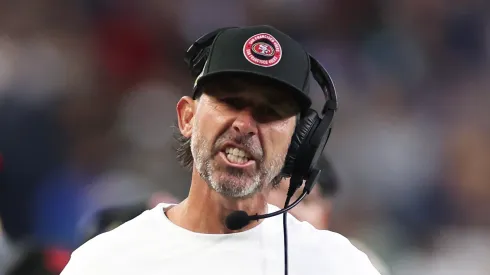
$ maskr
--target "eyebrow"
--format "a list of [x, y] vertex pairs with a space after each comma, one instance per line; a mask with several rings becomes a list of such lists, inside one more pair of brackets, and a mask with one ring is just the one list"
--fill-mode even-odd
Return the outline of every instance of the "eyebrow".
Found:
[[287, 87], [282, 88], [278, 83], [274, 83], [270, 80], [260, 79], [252, 77], [232, 77], [227, 78], [223, 77], [208, 83], [204, 89], [209, 93], [218, 97], [230, 95], [230, 97], [238, 96], [238, 94], [250, 88], [256, 87], [266, 92], [263, 93], [265, 100], [265, 104], [280, 108], [286, 108], [294, 110], [295, 112], [299, 112], [300, 108], [297, 104], [292, 91]]

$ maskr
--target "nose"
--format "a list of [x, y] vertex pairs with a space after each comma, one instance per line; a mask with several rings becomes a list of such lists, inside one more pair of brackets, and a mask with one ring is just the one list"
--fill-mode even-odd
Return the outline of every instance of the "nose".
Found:
[[251, 111], [247, 109], [248, 110], [242, 110], [237, 116], [232, 126], [235, 131], [243, 135], [247, 135], [251, 136], [256, 135], [258, 130], [257, 125], [257, 123], [253, 117], [252, 113]]

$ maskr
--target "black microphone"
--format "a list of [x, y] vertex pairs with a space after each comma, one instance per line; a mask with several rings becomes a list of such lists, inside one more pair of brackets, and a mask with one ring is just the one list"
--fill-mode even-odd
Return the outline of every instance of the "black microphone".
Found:
[[[268, 218], [282, 214], [292, 209], [304, 199], [310, 192], [313, 186], [316, 182], [321, 170], [314, 170], [311, 177], [306, 181], [305, 186], [301, 195], [295, 202], [288, 206], [278, 211], [262, 215], [249, 215], [244, 211], [235, 211], [230, 214], [226, 217], [225, 224], [228, 229], [233, 230], [238, 230], [248, 225], [251, 221]], [[292, 196], [292, 194], [287, 194], [290, 195]]]

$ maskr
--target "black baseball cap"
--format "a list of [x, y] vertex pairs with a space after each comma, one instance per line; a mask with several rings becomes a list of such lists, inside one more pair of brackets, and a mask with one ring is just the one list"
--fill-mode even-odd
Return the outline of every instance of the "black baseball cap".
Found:
[[217, 76], [240, 75], [256, 76], [263, 79], [284, 87], [291, 91], [302, 112], [311, 107], [311, 101], [309, 97], [310, 61], [309, 55], [300, 44], [284, 33], [269, 25], [258, 25], [260, 26], [238, 27], [225, 29], [217, 35], [209, 51], [207, 60], [201, 73], [197, 78], [194, 86], [196, 91], [201, 84]]

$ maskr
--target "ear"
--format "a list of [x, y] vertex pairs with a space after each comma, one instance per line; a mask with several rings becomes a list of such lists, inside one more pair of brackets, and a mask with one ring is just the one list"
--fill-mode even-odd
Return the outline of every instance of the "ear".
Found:
[[195, 112], [195, 102], [192, 98], [188, 96], [183, 96], [178, 102], [176, 106], [177, 116], [179, 129], [182, 135], [187, 138], [190, 138], [192, 133], [193, 120]]

